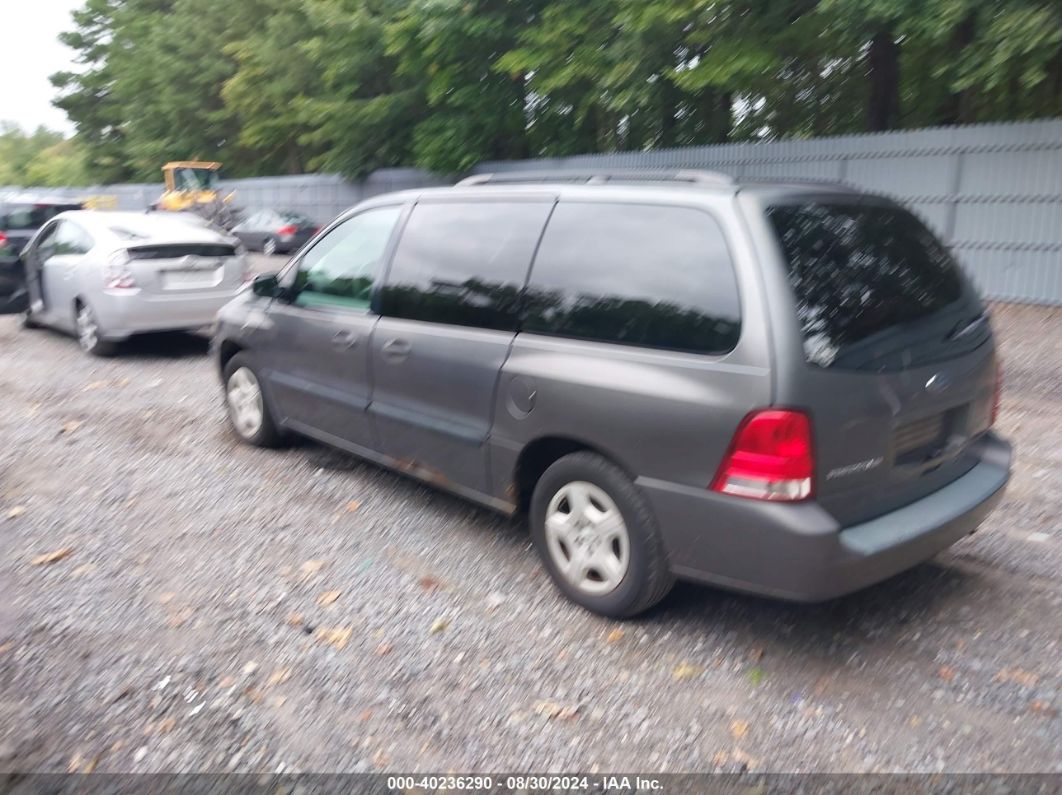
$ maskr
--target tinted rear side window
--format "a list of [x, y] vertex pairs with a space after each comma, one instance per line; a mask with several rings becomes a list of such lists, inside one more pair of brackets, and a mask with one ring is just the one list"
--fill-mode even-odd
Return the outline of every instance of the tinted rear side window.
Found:
[[552, 206], [552, 202], [483, 202], [421, 203], [415, 207], [402, 234], [382, 295], [381, 311], [384, 315], [425, 321], [514, 331], [517, 326], [519, 301], [534, 250]]
[[964, 278], [949, 253], [917, 218], [899, 207], [851, 203], [803, 203], [768, 207], [767, 213], [785, 257], [789, 282], [794, 292], [807, 361], [819, 366], [882, 369], [898, 348], [892, 344], [881, 344], [891, 335], [907, 350], [917, 347], [917, 324], [956, 303], [966, 294]]
[[690, 208], [638, 205], [561, 202], [551, 218], [538, 253], [527, 292], [524, 330], [540, 333], [694, 352], [725, 353], [736, 345], [740, 329], [739, 299], [735, 274], [722, 230], [709, 214]]

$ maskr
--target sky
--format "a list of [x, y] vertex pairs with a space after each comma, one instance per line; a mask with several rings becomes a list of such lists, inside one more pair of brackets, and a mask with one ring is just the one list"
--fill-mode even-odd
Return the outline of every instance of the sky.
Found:
[[17, 4], [18, 12], [11, 8], [5, 13], [3, 42], [0, 46], [0, 71], [3, 101], [0, 105], [0, 120], [14, 122], [29, 130], [41, 125], [66, 133], [73, 131], [64, 113], [50, 104], [56, 92], [47, 78], [56, 71], [71, 69], [73, 53], [56, 39], [59, 33], [72, 28], [71, 11], [83, 5], [84, 0], [33, 0]]

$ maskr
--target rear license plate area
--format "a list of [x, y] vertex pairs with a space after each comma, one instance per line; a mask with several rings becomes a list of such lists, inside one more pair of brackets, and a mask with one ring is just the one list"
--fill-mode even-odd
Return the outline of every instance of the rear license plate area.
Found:
[[220, 283], [221, 268], [211, 269], [177, 270], [161, 271], [162, 285], [164, 289], [190, 289], [215, 287]]
[[928, 462], [946, 456], [958, 443], [957, 435], [963, 435], [964, 420], [969, 410], [965, 405], [919, 419], [900, 424], [893, 433], [893, 450], [894, 462], [899, 465]]

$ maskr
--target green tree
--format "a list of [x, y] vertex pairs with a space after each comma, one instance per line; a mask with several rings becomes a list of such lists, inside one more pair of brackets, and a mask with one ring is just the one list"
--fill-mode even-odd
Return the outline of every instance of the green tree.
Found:
[[733, 141], [816, 136], [930, 125], [1062, 115], [1062, 9], [1057, 0], [721, 0], [308, 0], [86, 0], [61, 39], [75, 51], [79, 69], [54, 75], [58, 100], [78, 130], [66, 169], [75, 173], [74, 153], [80, 153], [89, 175], [99, 180], [158, 179], [160, 165], [169, 159], [221, 159], [230, 175], [337, 171], [354, 177], [385, 165], [416, 165], [444, 173], [460, 172], [483, 160], [658, 148]]
[[72, 186], [91, 184], [83, 150], [75, 139], [64, 139], [63, 134], [40, 127], [28, 134], [12, 122], [0, 122], [0, 186]]
[[518, 73], [510, 74], [494, 69], [497, 59], [515, 45], [517, 32], [533, 21], [539, 4], [536, 0], [415, 0], [408, 2], [387, 29], [388, 54], [395, 60], [399, 74], [410, 82], [423, 83], [424, 110], [411, 118], [415, 121], [411, 153], [416, 164], [441, 172], [460, 172], [485, 159], [528, 157], [526, 106], [528, 101], [525, 75]]

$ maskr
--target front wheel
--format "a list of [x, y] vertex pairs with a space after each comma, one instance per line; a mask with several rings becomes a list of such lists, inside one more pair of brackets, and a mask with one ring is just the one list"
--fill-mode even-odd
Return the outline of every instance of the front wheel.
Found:
[[115, 344], [103, 340], [103, 332], [92, 308], [87, 304], [79, 304], [76, 308], [76, 330], [79, 345], [84, 352], [96, 356], [109, 356], [115, 352]]
[[674, 582], [656, 523], [648, 504], [626, 473], [606, 459], [593, 453], [581, 452], [563, 457], [549, 467], [536, 485], [531, 504], [531, 531], [533, 543], [554, 583], [568, 598], [592, 612], [615, 618], [629, 617], [649, 609], [669, 592]]
[[260, 380], [244, 355], [238, 353], [226, 365], [223, 373], [227, 409], [231, 425], [240, 439], [254, 446], [267, 447], [277, 446], [281, 440], [281, 436], [274, 422]]

